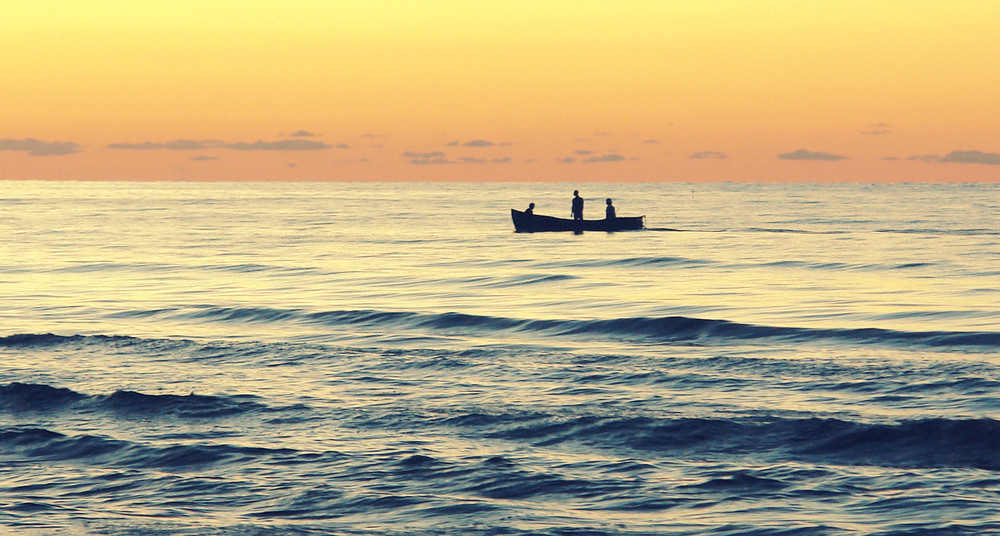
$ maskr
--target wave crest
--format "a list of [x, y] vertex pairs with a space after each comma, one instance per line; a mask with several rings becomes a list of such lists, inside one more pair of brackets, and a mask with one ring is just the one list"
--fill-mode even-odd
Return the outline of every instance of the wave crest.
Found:
[[[827, 461], [849, 465], [881, 465], [907, 467], [969, 467], [988, 470], [1000, 470], [1000, 421], [989, 419], [967, 420], [935, 419], [905, 421], [893, 424], [856, 423], [834, 419], [787, 419], [777, 418], [765, 420], [696, 418], [660, 419], [648, 417], [611, 418], [585, 416], [567, 420], [545, 418], [486, 433], [491, 437], [519, 441], [527, 441], [535, 445], [551, 445], [568, 442], [577, 442], [604, 447], [681, 454], [693, 451], [702, 454], [720, 454], [787, 453], [799, 458], [822, 458]], [[482, 419], [456, 420], [452, 423], [461, 426], [482, 426]]]
[[288, 408], [274, 408], [263, 403], [258, 397], [249, 395], [230, 395], [220, 396], [206, 395], [146, 394], [132, 391], [120, 390], [108, 395], [87, 395], [68, 389], [41, 384], [15, 383], [0, 386], [0, 410], [24, 412], [28, 411], [49, 412], [74, 408], [109, 411], [124, 415], [165, 416], [188, 419], [202, 419], [234, 416], [250, 412], [282, 411], [288, 409], [301, 410], [304, 406], [295, 406]]
[[[758, 341], [787, 342], [844, 342], [862, 344], [933, 348], [957, 348], [994, 350], [1000, 348], [1000, 332], [906, 331], [878, 328], [815, 328], [771, 326], [683, 316], [655, 317], [631, 317], [599, 320], [527, 319], [466, 314], [457, 312], [429, 313], [405, 311], [351, 310], [311, 312], [300, 309], [282, 309], [262, 307], [206, 307], [190, 310], [157, 311], [157, 315], [179, 319], [211, 322], [316, 324], [333, 327], [358, 326], [378, 329], [444, 332], [450, 334], [476, 333], [494, 336], [515, 333], [544, 336], [570, 337], [588, 340], [610, 340], [646, 344], [681, 343], [699, 343], [703, 344]], [[155, 342], [129, 337], [97, 335], [91, 336], [64, 336], [49, 334], [18, 334], [0, 338], [0, 347], [43, 347], [74, 343], [123, 346]], [[159, 344], [182, 344], [178, 341], [159, 341]]]

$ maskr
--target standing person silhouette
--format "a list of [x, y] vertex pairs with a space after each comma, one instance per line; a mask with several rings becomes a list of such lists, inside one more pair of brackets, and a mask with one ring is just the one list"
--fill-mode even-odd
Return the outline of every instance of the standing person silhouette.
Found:
[[574, 190], [574, 197], [572, 200], [572, 214], [574, 220], [583, 220], [583, 215], [584, 199], [579, 196], [578, 190]]

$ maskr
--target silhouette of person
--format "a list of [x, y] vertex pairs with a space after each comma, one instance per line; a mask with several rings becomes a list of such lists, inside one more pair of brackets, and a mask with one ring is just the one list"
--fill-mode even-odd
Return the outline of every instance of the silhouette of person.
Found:
[[528, 208], [524, 211], [526, 215], [532, 216], [535, 205], [534, 203], [529, 203], [529, 204]]
[[616, 218], [616, 212], [615, 208], [612, 203], [612, 199], [608, 198], [606, 201], [607, 206], [606, 209], [606, 219], [611, 220]]
[[583, 215], [584, 199], [579, 196], [578, 190], [574, 190], [574, 197], [572, 200], [572, 214], [574, 220], [583, 220]]

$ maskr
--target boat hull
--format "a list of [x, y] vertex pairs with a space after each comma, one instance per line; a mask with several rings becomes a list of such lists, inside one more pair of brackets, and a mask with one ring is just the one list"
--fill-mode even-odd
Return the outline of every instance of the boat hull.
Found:
[[541, 215], [529, 215], [522, 211], [511, 209], [511, 214], [516, 232], [550, 232], [571, 231], [575, 232], [590, 231], [600, 231], [611, 232], [635, 230], [641, 230], [644, 226], [644, 216], [632, 217], [622, 217], [600, 220], [574, 220]]

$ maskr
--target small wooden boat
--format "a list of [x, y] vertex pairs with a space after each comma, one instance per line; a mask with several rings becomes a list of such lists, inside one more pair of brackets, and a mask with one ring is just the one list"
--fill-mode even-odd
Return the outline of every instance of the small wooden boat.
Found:
[[601, 231], [612, 232], [644, 229], [644, 216], [632, 217], [617, 217], [612, 219], [594, 220], [575, 220], [541, 215], [529, 214], [511, 208], [511, 214], [516, 232], [587, 231]]

